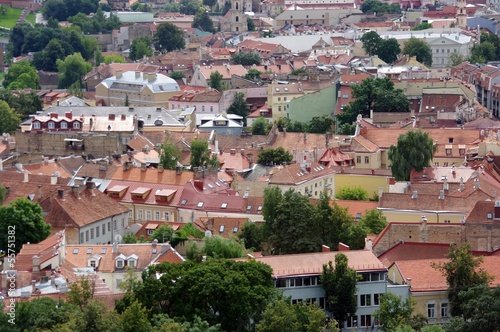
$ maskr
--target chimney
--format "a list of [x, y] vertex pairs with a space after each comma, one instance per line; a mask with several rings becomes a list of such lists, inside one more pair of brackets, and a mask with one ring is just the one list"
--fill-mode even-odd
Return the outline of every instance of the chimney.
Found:
[[71, 120], [72, 118], [72, 113], [70, 110], [69, 112], [65, 112], [65, 117]]
[[412, 198], [413, 199], [417, 199], [418, 197], [418, 191], [414, 190], [412, 193], [411, 199]]
[[440, 193], [438, 199], [440, 200], [444, 200], [445, 196], [444, 195], [444, 191], [446, 190], [442, 189], [441, 188]]
[[160, 172], [160, 173], [164, 171], [164, 166], [162, 164], [158, 164], [158, 172]]
[[236, 153], [236, 149], [232, 148], [231, 150], [230, 148], [230, 154], [232, 155]]
[[50, 114], [50, 118], [54, 118], [57, 119], [58, 117], [58, 113], [52, 112]]
[[36, 255], [34, 255], [32, 259], [32, 271], [33, 273], [37, 273], [40, 272], [40, 257]]
[[148, 76], [148, 82], [151, 82], [155, 80], [157, 75], [155, 74], [157, 73], [150, 73]]
[[128, 161], [126, 162], [124, 162], [123, 166], [123, 170], [126, 171], [130, 169], [132, 165], [132, 163]]
[[323, 252], [330, 252], [330, 247], [325, 245], [322, 245], [321, 250]]
[[78, 199], [80, 199], [80, 186], [78, 185], [73, 185], [71, 190], [73, 195]]
[[126, 115], [124, 114], [121, 115], [121, 120], [124, 121], [126, 120]]
[[140, 78], [141, 74], [141, 72], [137, 70], [135, 72], [135, 78], [138, 79]]
[[118, 251], [119, 244], [117, 242], [113, 242], [112, 254], [113, 253], [117, 253]]
[[349, 251], [350, 249], [350, 247], [348, 245], [344, 244], [341, 242], [339, 242], [338, 247], [338, 251]]
[[245, 149], [241, 149], [240, 152], [242, 155], [245, 155]]
[[38, 185], [37, 188], [37, 193], [36, 197], [39, 201], [42, 197], [42, 185]]
[[474, 189], [479, 189], [480, 187], [480, 183], [479, 178], [476, 178], [474, 181]]
[[412, 283], [412, 278], [406, 278], [406, 283], [411, 289]]
[[171, 249], [171, 245], [169, 244], [162, 244], [161, 247], [161, 253], [163, 254], [167, 252], [167, 251]]
[[424, 227], [427, 223], [427, 219], [425, 215], [422, 215], [421, 218], [421, 223]]
[[36, 280], [31, 280], [31, 285], [32, 289], [31, 293], [33, 294], [36, 290]]
[[147, 164], [143, 162], [141, 164], [141, 171], [146, 171], [147, 167]]
[[91, 181], [87, 181], [86, 184], [86, 189], [89, 190], [92, 196], [95, 196], [95, 190], [96, 186], [95, 182]]
[[449, 184], [447, 180], [447, 178], [445, 175], [443, 178], [443, 190], [447, 190], [445, 191], [449, 190]]
[[182, 167], [180, 166], [176, 166], [176, 175], [178, 175], [182, 174]]
[[122, 72], [123, 74], [122, 70], [117, 70], [116, 73], [116, 77], [117, 79], [121, 79], [122, 77]]
[[152, 243], [152, 247], [155, 248], [157, 247], [158, 241], [157, 239], [153, 239]]
[[58, 189], [57, 192], [57, 194], [60, 199], [64, 199], [65, 193], [64, 194], [64, 189]]
[[460, 177], [460, 180], [459, 189], [458, 189], [460, 192], [463, 191], [464, 187], [463, 177]]
[[24, 178], [23, 182], [27, 183], [28, 181], [29, 183], [29, 174], [28, 172], [24, 172]]
[[109, 114], [108, 117], [109, 122], [110, 121], [114, 121], [115, 119], [115, 114]]

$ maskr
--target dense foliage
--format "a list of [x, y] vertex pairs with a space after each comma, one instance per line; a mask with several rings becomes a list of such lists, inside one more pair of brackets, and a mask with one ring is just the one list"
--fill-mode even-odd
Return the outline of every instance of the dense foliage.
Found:
[[279, 165], [288, 164], [292, 161], [293, 157], [289, 152], [285, 150], [281, 147], [274, 149], [272, 148], [266, 149], [260, 152], [258, 156], [258, 163], [265, 165]]
[[415, 56], [417, 61], [427, 66], [428, 67], [432, 66], [432, 52], [429, 45], [425, 41], [412, 37], [404, 43], [404, 46], [402, 52], [403, 54], [411, 56]]
[[184, 31], [172, 23], [167, 22], [161, 24], [158, 26], [153, 38], [153, 43], [156, 50], [162, 53], [165, 52], [171, 52], [171, 51], [183, 49], [185, 46]]

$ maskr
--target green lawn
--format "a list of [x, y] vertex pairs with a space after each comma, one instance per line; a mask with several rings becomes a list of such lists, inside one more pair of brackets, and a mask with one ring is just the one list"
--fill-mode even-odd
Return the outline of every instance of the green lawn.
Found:
[[26, 21], [30, 22], [33, 26], [35, 25], [36, 21], [35, 16], [36, 14], [32, 12], [33, 13], [28, 14], [27, 18], [26, 16]]
[[10, 29], [14, 27], [20, 15], [21, 15], [22, 9], [13, 8], [6, 6], [1, 6], [1, 10], [6, 9], [5, 14], [4, 16], [0, 10], [0, 27], [4, 27]]

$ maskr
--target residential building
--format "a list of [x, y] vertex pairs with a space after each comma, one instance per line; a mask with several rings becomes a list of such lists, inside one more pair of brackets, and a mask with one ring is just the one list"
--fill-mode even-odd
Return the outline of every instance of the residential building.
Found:
[[138, 71], [142, 73], [158, 73], [160, 70], [160, 66], [148, 64], [138, 63], [117, 63], [105, 64], [101, 63], [84, 76], [83, 80], [87, 91], [95, 91], [96, 86], [106, 79], [111, 77], [116, 76], [118, 71], [126, 72], [129, 71]]
[[289, 24], [297, 26], [302, 24], [311, 25], [334, 26], [340, 23], [341, 19], [353, 14], [358, 14], [362, 11], [353, 7], [348, 8], [319, 10], [312, 9], [294, 10], [294, 6], [291, 6], [275, 17], [274, 24], [274, 29], [280, 28]]
[[102, 99], [103, 103], [110, 106], [139, 106], [162, 107], [168, 107], [168, 99], [181, 91], [177, 82], [171, 78], [162, 74], [152, 73], [142, 73], [139, 71], [131, 71], [123, 72], [118, 70], [115, 76], [105, 79], [101, 83], [96, 86], [96, 100]]
[[[284, 94], [281, 97], [289, 102], [284, 105], [277, 102], [277, 106], [278, 116], [280, 107], [286, 108], [286, 116], [291, 120], [305, 123], [309, 122], [315, 117], [330, 116], [334, 115], [337, 98], [337, 89], [336, 84], [323, 82], [324, 83], [317, 87], [317, 91], [296, 96]], [[271, 105], [273, 113], [276, 109], [273, 97], [273, 102]], [[280, 97], [275, 89], [272, 96], [278, 95], [278, 100]], [[298, 84], [303, 84], [299, 82]]]
[[243, 132], [243, 128], [242, 117], [234, 114], [225, 114], [221, 114], [207, 115], [200, 119], [201, 124], [197, 127], [200, 131], [211, 132], [215, 132], [219, 134], [226, 135], [231, 135], [240, 136]]
[[250, 53], [257, 53], [261, 59], [280, 58], [290, 54], [290, 50], [287, 49], [281, 45], [272, 43], [259, 41], [250, 39], [246, 39], [236, 45], [239, 52]]
[[[268, 265], [272, 268], [275, 287], [282, 291], [284, 296], [290, 298], [292, 303], [305, 303], [310, 304], [315, 303], [325, 309], [325, 292], [319, 280], [324, 265], [331, 262], [335, 268], [335, 258], [340, 252], [330, 252], [328, 247], [322, 247], [327, 252], [289, 255], [278, 255], [250, 258]], [[386, 282], [387, 268], [369, 251], [361, 250], [351, 251], [341, 251], [341, 253], [347, 256], [349, 267], [355, 270], [360, 276], [357, 286], [356, 294], [358, 307], [356, 314], [340, 325], [345, 332], [355, 328], [369, 329], [376, 324], [373, 315], [380, 305], [380, 295], [390, 291]], [[401, 288], [398, 292], [405, 292], [408, 288]]]
[[194, 223], [195, 226], [206, 234], [208, 231], [212, 235], [214, 235], [229, 239], [230, 238], [237, 238], [238, 234], [240, 234], [242, 226], [246, 223], [249, 222], [248, 218], [241, 218], [219, 217], [202, 217], [197, 219]]
[[220, 101], [222, 97], [222, 93], [216, 90], [209, 89], [204, 91], [186, 90], [180, 93], [175, 95], [169, 99], [169, 105], [173, 108], [179, 109], [188, 108], [195, 108], [197, 115], [202, 114], [221, 114]]
[[63, 188], [57, 189], [57, 193], [53, 193], [47, 197], [42, 198], [39, 202], [42, 208], [45, 221], [51, 225], [51, 231], [54, 233], [62, 230], [66, 230], [66, 239], [69, 244], [96, 244], [111, 243], [124, 236], [128, 226], [128, 222], [129, 209], [120, 205], [95, 188], [95, 183], [88, 180], [83, 188], [78, 185], [74, 185], [70, 190]]
[[123, 293], [124, 291], [120, 288], [120, 284], [126, 279], [128, 268], [131, 268], [140, 280], [143, 271], [152, 265], [165, 262], [174, 263], [180, 263], [185, 260], [177, 251], [168, 244], [160, 244], [155, 241], [152, 243], [121, 244], [119, 243], [96, 245], [67, 245], [67, 252], [65, 261], [61, 267], [63, 271], [72, 271], [76, 269], [85, 269], [96, 273], [98, 277], [102, 280], [113, 293]]
[[231, 80], [233, 75], [241, 76], [244, 77], [248, 71], [241, 65], [230, 65], [229, 63], [222, 65], [198, 65], [194, 68], [194, 72], [191, 80], [189, 84], [195, 86], [200, 86], [209, 87], [211, 78], [210, 77], [212, 73], [218, 72], [222, 77], [221, 85], [223, 90], [231, 89]]

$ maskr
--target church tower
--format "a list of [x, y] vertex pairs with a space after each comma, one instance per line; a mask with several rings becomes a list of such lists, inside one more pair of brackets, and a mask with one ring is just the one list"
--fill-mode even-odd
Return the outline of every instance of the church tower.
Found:
[[456, 23], [457, 27], [461, 27], [466, 28], [467, 26], [467, 20], [466, 7], [467, 3], [466, 0], [457, 0], [457, 10]]
[[248, 31], [247, 17], [244, 13], [245, 9], [245, 0], [231, 0], [231, 8], [226, 14], [223, 18], [221, 25], [221, 32], [243, 33]]

